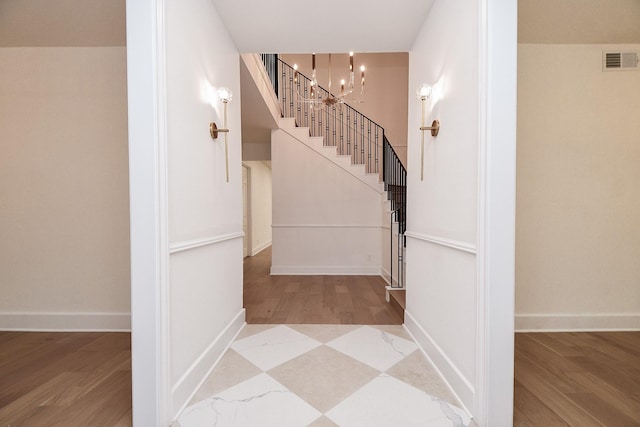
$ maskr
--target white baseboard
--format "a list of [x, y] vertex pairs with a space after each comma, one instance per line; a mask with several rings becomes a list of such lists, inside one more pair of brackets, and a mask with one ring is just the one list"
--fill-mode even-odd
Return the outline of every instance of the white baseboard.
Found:
[[172, 395], [173, 407], [180, 409], [174, 414], [174, 418], [178, 418], [180, 414], [185, 408], [191, 399], [219, 361], [222, 356], [230, 346], [237, 335], [245, 324], [245, 309], [243, 308], [230, 322], [221, 333], [196, 360], [175, 384], [172, 388]]
[[380, 276], [380, 266], [272, 266], [270, 275], [369, 275]]
[[469, 415], [472, 416], [468, 408], [473, 408], [475, 390], [473, 385], [462, 373], [408, 311], [405, 311], [405, 317], [404, 324], [405, 328], [412, 336], [422, 351], [436, 369], [445, 383], [460, 402]]
[[37, 332], [41, 331], [54, 332], [131, 332], [131, 313], [95, 312], [0, 312], [0, 330], [5, 331], [24, 331]]
[[269, 241], [264, 243], [256, 248], [252, 248], [251, 255], [252, 256], [254, 256], [258, 254], [265, 249], [271, 246], [272, 245], [272, 241], [270, 239]]
[[555, 313], [524, 313], [515, 315], [515, 332], [577, 332], [600, 331], [640, 331], [640, 313], [591, 313], [577, 314]]

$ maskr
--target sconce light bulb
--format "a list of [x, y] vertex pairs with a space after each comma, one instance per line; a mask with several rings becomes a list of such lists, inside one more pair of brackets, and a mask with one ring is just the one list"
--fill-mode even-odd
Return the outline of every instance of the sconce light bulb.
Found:
[[217, 94], [220, 101], [224, 103], [231, 101], [232, 95], [231, 91], [227, 88], [223, 87], [218, 89]]
[[296, 72], [298, 69], [298, 65], [296, 64], [294, 64], [293, 67]]
[[430, 96], [432, 92], [432, 88], [430, 85], [426, 84], [422, 84], [418, 89], [416, 93], [417, 97], [422, 100], [425, 100], [430, 97]]
[[365, 71], [365, 67], [363, 64], [360, 68], [360, 71], [363, 72]]

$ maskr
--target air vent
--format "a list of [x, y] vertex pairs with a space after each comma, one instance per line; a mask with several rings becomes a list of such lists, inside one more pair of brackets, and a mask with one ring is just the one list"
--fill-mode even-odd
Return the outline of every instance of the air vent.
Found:
[[640, 70], [640, 65], [639, 67], [640, 60], [637, 52], [603, 52], [603, 71], [612, 71], [635, 70]]

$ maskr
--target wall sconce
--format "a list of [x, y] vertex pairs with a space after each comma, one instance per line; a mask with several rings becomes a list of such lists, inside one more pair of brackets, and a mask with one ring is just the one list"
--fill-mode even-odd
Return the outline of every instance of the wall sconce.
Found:
[[440, 122], [437, 120], [433, 120], [431, 126], [425, 126], [425, 102], [431, 95], [433, 90], [432, 86], [426, 84], [422, 84], [418, 89], [416, 93], [417, 97], [421, 100], [422, 107], [421, 122], [421, 128], [420, 126], [421, 134], [421, 181], [423, 181], [424, 175], [424, 130], [431, 130], [431, 136], [435, 137], [438, 135], [440, 127]]
[[218, 99], [223, 103], [223, 128], [218, 128], [215, 122], [211, 122], [209, 128], [212, 139], [217, 139], [219, 133], [224, 133], [225, 154], [226, 174], [226, 182], [229, 182], [229, 174], [228, 151], [228, 146], [227, 135], [229, 131], [227, 123], [227, 104], [231, 101], [232, 95], [231, 91], [229, 89], [222, 87], [217, 92]]

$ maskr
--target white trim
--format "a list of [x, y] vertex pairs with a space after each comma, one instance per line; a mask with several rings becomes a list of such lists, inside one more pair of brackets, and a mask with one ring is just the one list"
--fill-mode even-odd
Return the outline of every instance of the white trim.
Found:
[[486, 425], [487, 416], [490, 397], [487, 383], [489, 374], [488, 357], [489, 339], [487, 317], [487, 281], [486, 262], [487, 226], [486, 222], [487, 214], [486, 192], [487, 188], [487, 121], [488, 65], [488, 16], [487, 9], [489, 0], [481, 0], [478, 6], [479, 10], [478, 29], [478, 105], [477, 190], [476, 285], [477, 290], [476, 307], [476, 372], [475, 385], [477, 392], [474, 397], [473, 410], [476, 421], [481, 425]]
[[229, 323], [220, 334], [209, 345], [180, 378], [175, 384], [172, 389], [173, 402], [179, 409], [174, 416], [175, 419], [179, 418], [181, 414], [197, 391], [204, 382], [233, 342], [238, 334], [245, 324], [245, 309], [243, 308]]
[[480, 426], [511, 425], [513, 421], [515, 249], [516, 112], [517, 108], [517, 3], [510, 0], [480, 0], [479, 12], [478, 56], [479, 60], [478, 151], [477, 258], [476, 352], [477, 358], [475, 383], [477, 392], [474, 399], [474, 417]]
[[169, 419], [173, 410], [173, 401], [171, 397], [171, 324], [170, 320], [171, 304], [170, 279], [170, 265], [169, 204], [168, 147], [167, 99], [166, 67], [166, 43], [165, 0], [158, 0], [156, 13], [159, 24], [156, 28], [157, 40], [157, 118], [157, 140], [158, 144], [157, 155], [157, 224], [156, 237], [158, 244], [157, 249], [159, 282], [156, 318], [158, 323], [156, 329], [158, 348], [158, 371], [160, 388], [157, 392], [162, 402], [160, 414], [164, 424]]
[[131, 332], [131, 313], [105, 312], [0, 312], [0, 330], [5, 331], [27, 331], [74, 332]]
[[270, 275], [365, 275], [380, 276], [380, 266], [272, 266]]
[[216, 236], [206, 237], [208, 238], [195, 239], [187, 241], [172, 243], [169, 248], [169, 253], [173, 254], [193, 249], [215, 244], [244, 237], [244, 232], [235, 232], [233, 233], [228, 233]]
[[[246, 243], [247, 256], [251, 255], [253, 251], [252, 235], [253, 233], [252, 204], [252, 169], [250, 165], [243, 161], [242, 164], [242, 168], [246, 169], [247, 187], [246, 195], [245, 196], [244, 187], [244, 170], [243, 173], [243, 186], [242, 190], [243, 194], [243, 223], [242, 227], [244, 235], [243, 238], [243, 258], [244, 256], [244, 249]], [[245, 209], [246, 213], [247, 226], [245, 231], [244, 223]]]
[[272, 224], [271, 228], [330, 228], [328, 229], [335, 228], [339, 229], [344, 228], [384, 228], [381, 224], [374, 225], [364, 224]]
[[430, 235], [425, 234], [411, 231], [407, 231], [403, 234], [407, 237], [454, 249], [472, 254], [476, 254], [477, 250], [475, 245], [471, 243]]
[[129, 170], [131, 265], [131, 329], [132, 351], [132, 401], [134, 425], [167, 425], [171, 416], [169, 329], [169, 255], [167, 169], [166, 82], [164, 0], [126, 1], [127, 53]]
[[640, 313], [582, 313], [578, 314], [564, 313], [524, 313], [515, 315], [515, 328], [516, 332], [577, 332], [600, 331], [640, 331]]
[[272, 241], [270, 240], [262, 244], [251, 251], [251, 256], [254, 256], [258, 254], [264, 250], [272, 245]]
[[473, 385], [461, 372], [445, 353], [407, 310], [405, 309], [404, 326], [423, 353], [435, 368], [437, 372], [450, 391], [457, 399], [461, 404], [464, 410], [472, 417], [472, 413], [469, 410], [473, 405], [475, 391]]

